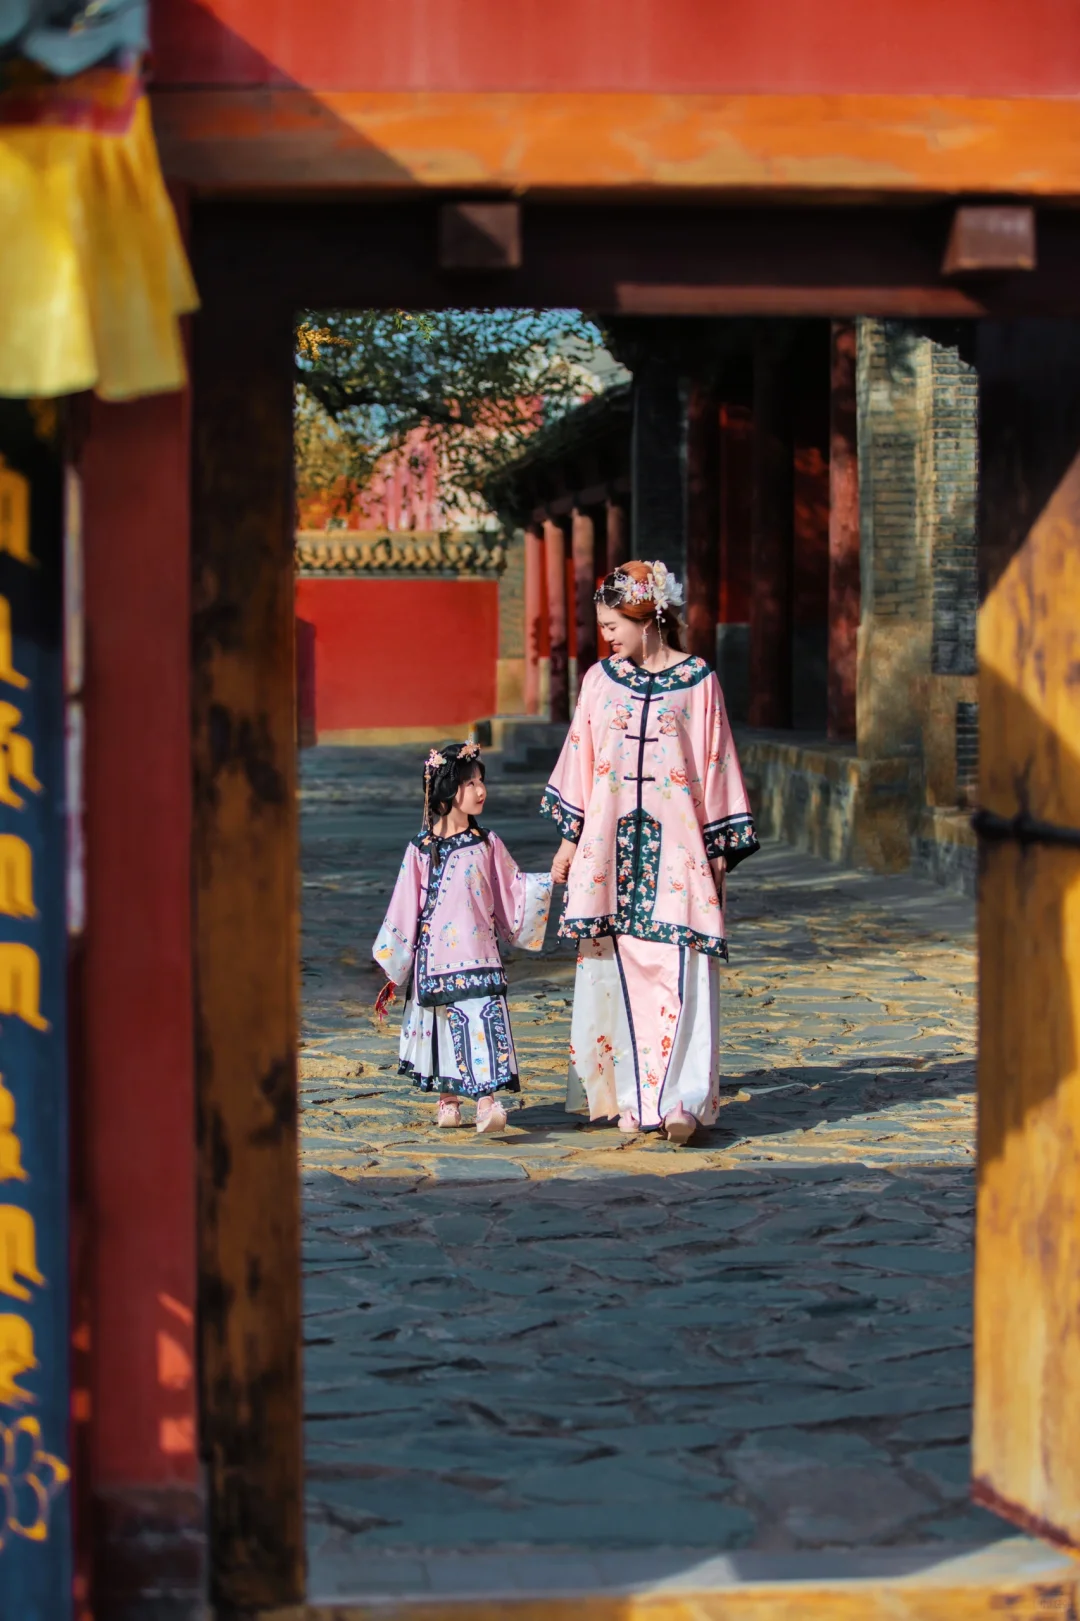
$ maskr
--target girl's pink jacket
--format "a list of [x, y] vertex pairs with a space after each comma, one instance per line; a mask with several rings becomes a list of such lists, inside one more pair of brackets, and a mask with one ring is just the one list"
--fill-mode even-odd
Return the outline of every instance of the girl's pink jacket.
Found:
[[400, 985], [413, 974], [412, 994], [420, 1005], [432, 1007], [505, 991], [507, 982], [497, 940], [536, 952], [542, 949], [551, 898], [550, 875], [522, 873], [497, 834], [472, 828], [445, 840], [423, 833], [408, 845], [386, 917], [373, 948], [373, 956], [390, 980]]

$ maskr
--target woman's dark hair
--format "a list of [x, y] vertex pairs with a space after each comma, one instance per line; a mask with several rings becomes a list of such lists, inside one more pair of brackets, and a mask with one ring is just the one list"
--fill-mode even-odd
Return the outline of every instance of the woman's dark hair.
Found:
[[454, 743], [440, 746], [437, 751], [446, 762], [433, 768], [425, 767], [424, 785], [426, 790], [427, 828], [431, 828], [437, 820], [449, 813], [459, 788], [478, 773], [482, 781], [486, 776], [486, 769], [475, 744]]

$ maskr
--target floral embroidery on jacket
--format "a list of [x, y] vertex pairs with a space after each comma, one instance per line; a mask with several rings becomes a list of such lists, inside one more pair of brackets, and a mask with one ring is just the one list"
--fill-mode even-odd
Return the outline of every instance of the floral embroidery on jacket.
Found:
[[724, 857], [729, 873], [741, 861], [761, 847], [751, 817], [746, 814], [727, 817], [706, 825], [703, 831], [706, 853], [710, 859]]
[[550, 817], [566, 839], [576, 843], [580, 838], [584, 823], [584, 812], [569, 805], [564, 801], [554, 788], [549, 785], [546, 789], [541, 804], [541, 814]]

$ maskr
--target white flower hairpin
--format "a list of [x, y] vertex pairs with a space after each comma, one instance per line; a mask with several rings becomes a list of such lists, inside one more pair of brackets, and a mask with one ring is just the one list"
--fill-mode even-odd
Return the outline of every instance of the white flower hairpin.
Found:
[[650, 564], [651, 595], [658, 612], [677, 608], [683, 604], [684, 594], [682, 585], [661, 560]]

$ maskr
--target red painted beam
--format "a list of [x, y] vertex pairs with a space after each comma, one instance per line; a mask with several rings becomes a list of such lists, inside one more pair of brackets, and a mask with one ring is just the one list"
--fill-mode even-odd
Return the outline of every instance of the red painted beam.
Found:
[[841, 94], [846, 93], [1006, 96], [1080, 94], [1080, 12], [1072, 0], [878, 0], [869, 8], [860, 0], [773, 0], [757, 5], [703, 5], [700, 0], [635, 0], [629, 11], [623, 0], [441, 0], [270, 0], [154, 0], [153, 63], [158, 84], [198, 86], [302, 86], [320, 90], [597, 92], [602, 91]]

